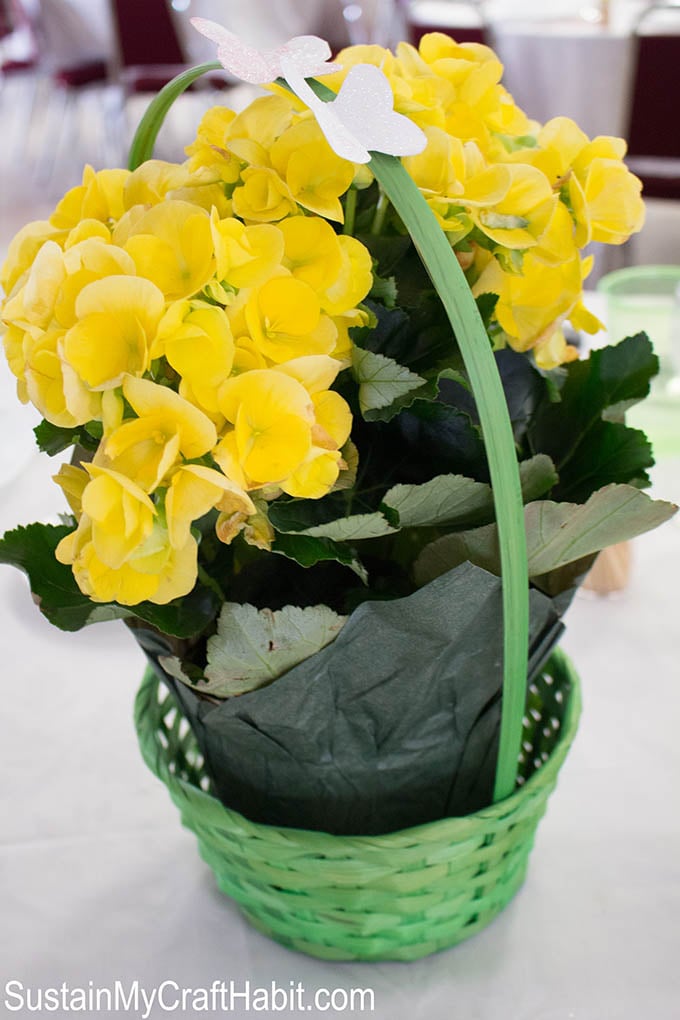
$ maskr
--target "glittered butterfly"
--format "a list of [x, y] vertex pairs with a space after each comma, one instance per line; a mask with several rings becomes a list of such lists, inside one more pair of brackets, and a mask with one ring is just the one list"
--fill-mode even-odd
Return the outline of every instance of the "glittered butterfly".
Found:
[[332, 73], [340, 67], [327, 62], [332, 53], [327, 42], [316, 36], [301, 36], [292, 38], [284, 46], [269, 50], [259, 50], [246, 44], [237, 36], [213, 21], [196, 17], [191, 19], [192, 26], [218, 46], [217, 57], [223, 67], [233, 75], [247, 83], [259, 85], [268, 84], [283, 76], [282, 63], [286, 59], [305, 77], [309, 77]]
[[371, 159], [370, 152], [375, 151], [395, 155], [414, 155], [422, 151], [427, 143], [426, 136], [411, 120], [395, 111], [392, 89], [384, 73], [375, 65], [357, 64], [350, 69], [335, 99], [325, 103], [317, 97], [293, 63], [284, 57], [283, 64], [284, 77], [297, 96], [312, 110], [327, 140], [337, 155], [356, 163], [366, 163]]

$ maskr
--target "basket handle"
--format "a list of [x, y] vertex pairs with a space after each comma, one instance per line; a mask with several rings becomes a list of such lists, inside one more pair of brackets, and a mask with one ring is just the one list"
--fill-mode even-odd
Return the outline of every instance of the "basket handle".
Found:
[[[515, 789], [527, 687], [529, 602], [528, 571], [522, 494], [513, 432], [503, 388], [493, 352], [475, 300], [457, 258], [422, 194], [397, 157], [374, 152], [368, 165], [409, 232], [444, 307], [458, 343], [476, 401], [489, 467], [500, 546], [503, 612], [503, 678], [501, 728], [493, 798], [495, 802], [510, 796]], [[156, 136], [172, 103], [191, 83], [205, 73], [221, 69], [219, 62], [205, 63], [177, 76], [154, 97], [139, 125], [130, 149], [129, 168], [133, 170], [152, 155]], [[336, 97], [322, 82], [309, 81], [319, 98], [328, 101]]]
[[457, 258], [422, 194], [397, 158], [375, 152], [369, 166], [407, 228], [442, 302], [458, 342], [477, 405], [488, 461], [500, 544], [503, 602], [503, 683], [501, 729], [494, 790], [494, 802], [509, 796], [515, 789], [525, 706], [528, 664], [528, 570], [522, 494], [513, 431], [497, 364], [475, 300]]

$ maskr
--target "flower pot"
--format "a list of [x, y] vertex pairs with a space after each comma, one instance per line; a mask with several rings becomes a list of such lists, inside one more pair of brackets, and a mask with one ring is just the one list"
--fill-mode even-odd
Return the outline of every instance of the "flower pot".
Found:
[[412, 960], [454, 945], [485, 927], [505, 906], [523, 883], [535, 831], [577, 728], [580, 706], [579, 679], [567, 657], [557, 650], [529, 691], [517, 788], [512, 795], [473, 814], [439, 821], [380, 836], [345, 836], [258, 824], [227, 808], [211, 794], [196, 742], [171, 693], [165, 690], [152, 668], [147, 670], [136, 700], [135, 719], [142, 753], [149, 767], [166, 785], [185, 825], [196, 834], [201, 855], [214, 871], [220, 889], [236, 901], [249, 921], [258, 929], [286, 946], [321, 958], [341, 960]]

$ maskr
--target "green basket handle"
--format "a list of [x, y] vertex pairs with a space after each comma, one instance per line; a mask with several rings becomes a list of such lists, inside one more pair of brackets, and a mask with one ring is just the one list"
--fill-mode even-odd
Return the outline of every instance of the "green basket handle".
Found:
[[[496, 361], [475, 300], [457, 258], [426, 201], [397, 157], [374, 152], [368, 165], [408, 230], [443, 304], [460, 349], [476, 401], [488, 460], [500, 544], [503, 610], [503, 680], [501, 726], [494, 792], [494, 803], [511, 795], [515, 789], [526, 699], [528, 660], [529, 586], [523, 504], [513, 430]], [[129, 168], [133, 170], [152, 156], [155, 140], [165, 117], [175, 99], [202, 74], [221, 69], [221, 64], [212, 61], [180, 74], [155, 96], [139, 125], [130, 149]], [[320, 82], [310, 82], [321, 99], [332, 100], [336, 95]]]

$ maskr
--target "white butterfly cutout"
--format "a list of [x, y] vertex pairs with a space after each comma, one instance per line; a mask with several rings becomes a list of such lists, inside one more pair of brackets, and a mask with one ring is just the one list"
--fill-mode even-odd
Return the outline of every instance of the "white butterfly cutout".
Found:
[[297, 96], [312, 110], [327, 140], [337, 155], [356, 163], [366, 163], [370, 161], [372, 150], [397, 156], [419, 154], [425, 147], [428, 140], [419, 127], [406, 117], [394, 111], [394, 98], [390, 84], [382, 70], [371, 64], [357, 64], [350, 69], [335, 99], [326, 103], [319, 99], [292, 62], [284, 58], [283, 67], [286, 80]]
[[370, 63], [355, 65], [349, 71], [335, 99], [327, 103], [318, 98], [305, 79], [329, 73], [339, 69], [338, 65], [327, 62], [331, 50], [325, 41], [315, 36], [294, 37], [285, 45], [274, 50], [260, 51], [242, 42], [237, 36], [215, 23], [201, 18], [192, 18], [191, 23], [200, 32], [218, 45], [218, 58], [223, 67], [237, 77], [251, 84], [268, 84], [282, 76], [296, 95], [314, 114], [330, 146], [340, 157], [356, 163], [369, 163], [372, 151], [398, 156], [419, 154], [427, 145], [427, 137], [411, 120], [395, 111], [392, 89], [383, 71]]
[[268, 84], [283, 76], [283, 58], [293, 63], [305, 78], [331, 73], [339, 69], [339, 65], [328, 63], [331, 51], [327, 42], [316, 36], [300, 36], [292, 38], [284, 46], [269, 50], [259, 50], [243, 42], [239, 37], [213, 21], [197, 17], [190, 19], [193, 28], [218, 45], [217, 58], [224, 68], [236, 77], [250, 84], [261, 85]]

